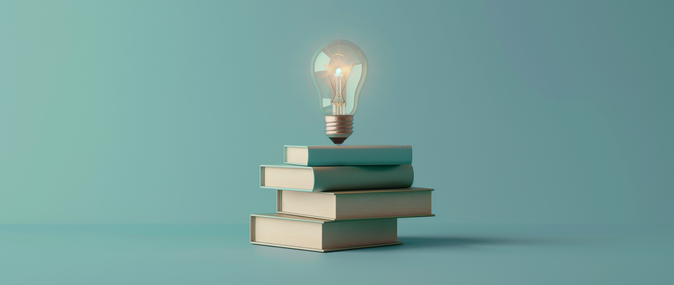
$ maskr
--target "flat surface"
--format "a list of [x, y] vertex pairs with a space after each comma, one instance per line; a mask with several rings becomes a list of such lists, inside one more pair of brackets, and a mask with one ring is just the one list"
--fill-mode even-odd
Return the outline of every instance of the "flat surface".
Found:
[[242, 224], [174, 225], [170, 224], [126, 225], [0, 225], [0, 284], [282, 284], [292, 281], [296, 284], [313, 283], [318, 279], [323, 284], [353, 284], [366, 282], [388, 284], [569, 284], [674, 284], [674, 228], [670, 225], [606, 225], [491, 224], [433, 224], [401, 219], [399, 226], [399, 239], [404, 245], [328, 253], [320, 253], [252, 245], [248, 241], [248, 225]]

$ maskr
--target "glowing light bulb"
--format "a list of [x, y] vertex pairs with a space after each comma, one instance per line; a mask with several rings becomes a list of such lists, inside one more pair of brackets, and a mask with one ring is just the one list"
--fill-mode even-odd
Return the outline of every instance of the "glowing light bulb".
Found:
[[311, 77], [319, 99], [320, 109], [324, 116], [326, 127], [326, 135], [336, 144], [341, 144], [353, 133], [353, 116], [357, 110], [359, 96], [366, 78], [368, 69], [367, 61], [361, 49], [353, 43], [343, 40], [336, 40], [327, 43], [318, 50], [311, 60]]

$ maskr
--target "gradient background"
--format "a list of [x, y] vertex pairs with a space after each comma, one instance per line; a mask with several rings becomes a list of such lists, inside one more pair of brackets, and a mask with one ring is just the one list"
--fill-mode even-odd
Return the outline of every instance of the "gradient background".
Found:
[[323, 123], [309, 75], [309, 62], [316, 49], [331, 39], [347, 39], [363, 48], [371, 67], [362, 95], [350, 144], [408, 144], [414, 146], [415, 186], [434, 187], [434, 219], [418, 219], [414, 223], [671, 223], [674, 212], [674, 55], [673, 1], [409, 1], [342, 1], [338, 2], [293, 1], [5, 1], [0, 2], [0, 224], [103, 223], [246, 223], [250, 213], [274, 211], [274, 191], [258, 189], [258, 165], [280, 163], [283, 144], [317, 145], [330, 143], [323, 133]]
[[[0, 1], [0, 284], [164, 284], [544, 284], [548, 285], [589, 284], [674, 284], [674, 59], [674, 1], [241, 1]], [[248, 244], [248, 214], [275, 210], [275, 192], [258, 187], [258, 165], [281, 163], [283, 144], [310, 145], [329, 144], [309, 73], [310, 58], [324, 42], [343, 38], [359, 45], [369, 59], [369, 70], [349, 144], [408, 144], [414, 147], [415, 186], [434, 187], [434, 218], [400, 219], [398, 233], [403, 245], [322, 254]]]

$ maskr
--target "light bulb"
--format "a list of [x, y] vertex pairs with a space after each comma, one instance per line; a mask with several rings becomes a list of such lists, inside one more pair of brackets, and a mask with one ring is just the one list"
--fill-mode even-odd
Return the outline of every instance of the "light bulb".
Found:
[[359, 96], [367, 75], [368, 67], [366, 58], [361, 49], [353, 43], [343, 40], [335, 40], [325, 44], [316, 52], [311, 61], [311, 77], [319, 99], [320, 109], [324, 116], [327, 136], [336, 144], [341, 144], [353, 133], [353, 116], [357, 110]]

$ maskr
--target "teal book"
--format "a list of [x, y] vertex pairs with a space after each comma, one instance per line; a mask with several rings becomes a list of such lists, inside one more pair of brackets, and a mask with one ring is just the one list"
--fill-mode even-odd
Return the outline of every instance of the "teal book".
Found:
[[361, 165], [408, 165], [412, 164], [412, 147], [403, 145], [371, 145], [349, 146], [298, 146], [286, 145], [283, 149], [283, 163], [290, 164], [312, 166]]
[[412, 185], [414, 178], [414, 172], [411, 165], [371, 166], [317, 166], [273, 165], [260, 165], [260, 187], [274, 189], [313, 192], [348, 190], [360, 190], [394, 188], [406, 188]]

